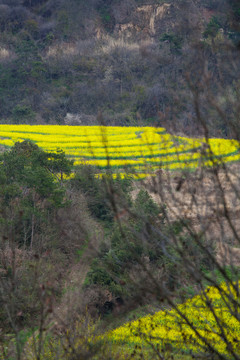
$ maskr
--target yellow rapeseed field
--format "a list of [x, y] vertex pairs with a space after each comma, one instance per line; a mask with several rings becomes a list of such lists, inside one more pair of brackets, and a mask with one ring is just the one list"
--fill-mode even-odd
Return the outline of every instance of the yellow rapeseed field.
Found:
[[226, 355], [230, 356], [234, 353], [240, 355], [240, 324], [239, 313], [240, 311], [239, 284], [235, 284], [233, 288], [223, 283], [218, 289], [214, 287], [209, 287], [202, 293], [171, 310], [158, 312], [153, 315], [149, 315], [140, 319], [120, 327], [108, 333], [108, 339], [112, 341], [116, 344], [122, 345], [146, 347], [150, 343], [160, 348], [162, 352], [171, 343], [172, 349], [177, 348], [187, 352], [197, 353], [213, 351], [221, 355]]
[[[142, 352], [146, 353], [154, 347], [162, 354], [170, 351], [172, 354], [181, 352], [183, 354], [188, 355], [192, 354], [190, 358], [202, 358], [201, 354], [205, 357], [211, 359], [215, 358], [211, 353], [219, 354], [217, 358], [224, 359], [239, 358], [240, 352], [240, 321], [239, 317], [240, 309], [239, 287], [240, 283], [235, 283], [233, 287], [223, 283], [218, 289], [212, 286], [205, 289], [205, 291], [170, 310], [162, 311], [141, 318], [110, 331], [100, 336], [95, 331], [95, 324], [91, 322], [82, 328], [81, 322], [76, 321], [74, 334], [68, 333], [71, 338], [73, 349], [88, 350], [103, 346], [110, 354], [110, 351], [118, 355], [117, 359], [136, 358], [130, 355], [134, 349], [139, 349], [140, 353]], [[69, 358], [64, 352], [68, 348], [66, 340], [52, 337], [46, 337], [42, 349], [42, 358], [46, 360], [62, 359], [72, 358], [71, 348], [69, 348]], [[25, 358], [29, 360], [37, 359], [34, 353], [35, 346], [34, 339], [32, 336], [27, 342], [26, 349]], [[95, 359], [100, 359], [97, 355]], [[139, 356], [138, 359], [143, 357]]]
[[64, 151], [69, 158], [73, 159], [75, 165], [86, 164], [92, 165], [98, 168], [100, 173], [104, 173], [107, 168], [111, 168], [116, 173], [121, 173], [123, 177], [126, 172], [134, 174], [136, 177], [143, 178], [148, 173], [154, 173], [157, 169], [161, 168], [173, 170], [176, 169], [195, 168], [201, 165], [210, 166], [217, 161], [220, 162], [231, 162], [240, 160], [239, 142], [235, 140], [217, 139], [210, 139], [207, 144], [205, 139], [198, 138], [194, 139], [167, 134], [164, 128], [150, 127], [74, 126], [42, 125], [0, 125], [0, 145], [6, 148], [13, 146], [16, 141], [30, 140], [46, 151], [55, 151], [60, 148]]

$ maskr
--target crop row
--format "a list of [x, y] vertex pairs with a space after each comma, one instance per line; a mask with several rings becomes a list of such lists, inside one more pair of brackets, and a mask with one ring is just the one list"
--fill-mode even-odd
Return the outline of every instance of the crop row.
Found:
[[240, 161], [239, 144], [236, 140], [216, 139], [210, 139], [207, 143], [205, 139], [193, 139], [167, 134], [164, 128], [144, 127], [115, 127], [93, 126], [73, 126], [33, 125], [0, 125], [0, 145], [7, 148], [13, 146], [16, 141], [31, 140], [46, 151], [55, 151], [60, 148], [64, 151], [68, 157], [74, 160], [75, 165], [86, 163], [98, 167], [102, 171], [106, 168], [110, 167], [117, 170], [126, 169], [127, 166], [131, 172], [144, 172], [144, 167], [148, 167], [148, 172], [152, 172], [160, 168], [173, 169], [194, 168], [200, 165], [211, 166], [217, 161], [227, 162]]
[[108, 333], [107, 338], [115, 343], [131, 346], [137, 345], [144, 346], [150, 342], [154, 345], [158, 345], [163, 350], [169, 344], [174, 347], [188, 352], [190, 351], [194, 353], [204, 352], [212, 347], [215, 352], [219, 353], [221, 359], [223, 355], [229, 354], [229, 349], [235, 353], [240, 354], [240, 324], [238, 316], [240, 308], [238, 288], [239, 284], [235, 284], [231, 289], [226, 284], [222, 284], [219, 289], [213, 287], [209, 287], [202, 293], [184, 303], [169, 311], [163, 311], [144, 317], [120, 327]]

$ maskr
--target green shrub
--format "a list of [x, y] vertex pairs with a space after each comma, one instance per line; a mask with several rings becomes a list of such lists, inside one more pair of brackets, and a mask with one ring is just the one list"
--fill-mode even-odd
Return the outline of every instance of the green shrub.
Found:
[[168, 41], [170, 44], [170, 49], [175, 52], [178, 53], [181, 51], [183, 43], [183, 39], [182, 36], [174, 34], [175, 33], [165, 33], [161, 36], [160, 40], [161, 42]]
[[35, 113], [29, 105], [24, 105], [18, 104], [20, 105], [16, 105], [12, 111], [12, 118], [14, 123], [19, 124], [31, 122], [33, 122], [36, 115]]
[[211, 37], [215, 37], [217, 35], [218, 31], [220, 28], [221, 27], [219, 22], [218, 18], [214, 16], [211, 19], [207, 25], [207, 26], [203, 34], [204, 38]]

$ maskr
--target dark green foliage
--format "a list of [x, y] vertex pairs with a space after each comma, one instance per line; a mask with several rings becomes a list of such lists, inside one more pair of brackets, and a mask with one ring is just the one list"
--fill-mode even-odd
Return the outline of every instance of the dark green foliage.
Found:
[[56, 29], [58, 34], [60, 38], [67, 39], [69, 32], [69, 20], [67, 12], [63, 10], [60, 10], [57, 16], [57, 27]]
[[139, 214], [140, 215], [147, 217], [155, 217], [159, 214], [160, 210], [159, 206], [155, 203], [149, 194], [146, 190], [141, 189], [138, 194], [135, 200], [134, 204], [134, 208]]
[[235, 30], [239, 30], [240, 26], [240, 5], [238, 0], [229, 0], [229, 4], [232, 10], [233, 19], [232, 26], [235, 27]]
[[105, 189], [104, 189], [102, 180], [96, 178], [94, 170], [96, 170], [90, 166], [84, 166], [80, 167], [75, 176], [71, 181], [71, 183], [75, 189], [81, 190], [86, 196], [88, 200], [88, 207], [92, 215], [98, 219], [107, 222], [112, 221], [113, 215], [110, 207]]
[[72, 170], [74, 161], [70, 160], [66, 157], [65, 152], [58, 148], [57, 152], [53, 153], [47, 153], [48, 158], [43, 163], [49, 171], [53, 174], [58, 174], [60, 175], [61, 183], [63, 180], [63, 175], [65, 175], [69, 176]]
[[[32, 246], [33, 237], [41, 231], [41, 227], [45, 221], [50, 221], [52, 216], [57, 209], [63, 207], [66, 203], [64, 190], [60, 183], [63, 174], [69, 174], [71, 170], [72, 162], [66, 159], [64, 153], [59, 151], [55, 154], [47, 153], [38, 148], [33, 142], [25, 141], [21, 143], [17, 142], [13, 148], [1, 156], [0, 163], [0, 179], [1, 183], [0, 196], [0, 207], [3, 215], [2, 219], [5, 223], [7, 233], [12, 228], [17, 229], [14, 235], [19, 243]], [[59, 172], [61, 175], [59, 179]]]
[[143, 242], [142, 239], [142, 234], [148, 229], [151, 222], [156, 222], [160, 211], [160, 209], [145, 190], [140, 190], [133, 204], [125, 223], [121, 218], [121, 228], [116, 222], [111, 230], [110, 241], [110, 245], [104, 244], [101, 246], [99, 257], [95, 259], [91, 266], [91, 270], [88, 274], [86, 283], [89, 285], [92, 284], [97, 284], [107, 288], [116, 295], [122, 295], [131, 296], [131, 290], [128, 294], [128, 291], [120, 286], [121, 281], [127, 281], [129, 271], [140, 262], [143, 257], [147, 257], [153, 262], [160, 259], [158, 252], [154, 247], [150, 240], [151, 236], [149, 233], [149, 243]]
[[133, 231], [129, 230], [127, 226], [123, 226], [124, 238], [118, 226], [115, 226], [112, 232], [110, 247], [101, 251], [98, 258], [93, 261], [90, 272], [88, 273], [86, 282], [88, 285], [97, 284], [111, 291], [115, 295], [121, 295], [125, 290], [118, 286], [122, 279], [123, 280], [127, 281], [129, 269], [135, 264], [137, 264], [139, 260], [144, 253], [143, 245], [140, 240], [136, 239]]
[[239, 49], [240, 47], [240, 5], [238, 0], [229, 0], [229, 4], [231, 11], [229, 18], [229, 24], [230, 30], [228, 34], [229, 34], [229, 38], [232, 40], [234, 45]]
[[112, 12], [110, 7], [107, 5], [103, 5], [103, 4], [99, 6], [98, 9], [99, 15], [100, 13], [101, 20], [105, 29], [110, 32], [111, 31], [114, 29], [115, 24], [115, 20]]
[[[98, 285], [108, 290], [116, 296], [122, 296], [127, 300], [137, 295], [141, 281], [141, 265], [146, 266], [146, 260], [148, 270], [153, 274], [161, 269], [162, 279], [167, 289], [172, 292], [176, 290], [180, 291], [183, 279], [190, 281], [190, 276], [184, 267], [186, 259], [194, 264], [202, 271], [213, 271], [214, 265], [209, 254], [213, 255], [215, 251], [214, 246], [203, 238], [197, 240], [186, 234], [186, 228], [189, 224], [184, 218], [167, 225], [166, 218], [166, 210], [165, 205], [161, 207], [155, 203], [147, 191], [142, 189], [140, 190], [130, 208], [126, 218], [120, 218], [120, 225], [116, 222], [112, 228], [105, 243], [100, 248], [99, 256], [92, 262], [91, 269], [87, 276], [85, 286]], [[136, 273], [134, 280], [128, 275], [137, 268], [140, 274]]]
[[180, 53], [183, 44], [183, 40], [182, 36], [172, 33], [165, 33], [161, 36], [160, 41], [162, 42], [166, 41], [170, 43], [170, 47], [173, 52]]
[[129, 195], [129, 191], [131, 188], [132, 183], [131, 178], [122, 179], [118, 176], [116, 179], [112, 179], [110, 174], [103, 179], [96, 177], [96, 169], [91, 166], [83, 166], [78, 169], [74, 178], [70, 181], [72, 185], [75, 189], [81, 190], [87, 198], [88, 202], [88, 207], [92, 215], [96, 218], [104, 222], [106, 225], [112, 223], [115, 215], [110, 199], [112, 194], [116, 195], [117, 199], [122, 198], [123, 203], [129, 204], [130, 199]]
[[97, 260], [94, 260], [92, 264], [91, 269], [88, 274], [88, 276], [86, 282], [86, 283], [91, 284], [97, 284], [101, 286], [106, 287], [114, 286], [114, 281], [112, 277], [110, 275], [108, 269], [104, 268], [99, 265]]
[[26, 105], [16, 105], [12, 111], [12, 115], [13, 123], [18, 124], [28, 123], [32, 123], [33, 122], [36, 115], [32, 110], [30, 106]]
[[211, 19], [207, 25], [207, 26], [203, 34], [203, 35], [206, 39], [208, 36], [213, 37], [215, 37], [217, 33], [221, 26], [219, 21], [217, 17], [213, 16]]

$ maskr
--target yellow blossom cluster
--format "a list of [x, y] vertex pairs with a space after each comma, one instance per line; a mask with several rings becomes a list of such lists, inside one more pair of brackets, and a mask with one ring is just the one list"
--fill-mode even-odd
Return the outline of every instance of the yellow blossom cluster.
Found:
[[69, 158], [73, 159], [75, 165], [86, 164], [92, 165], [98, 167], [102, 173], [107, 168], [116, 169], [116, 172], [126, 173], [126, 166], [129, 172], [140, 178], [144, 177], [143, 174], [149, 174], [160, 168], [169, 169], [176, 169], [195, 168], [201, 165], [207, 166], [211, 166], [217, 162], [231, 162], [240, 160], [239, 142], [235, 140], [217, 139], [209, 139], [206, 143], [206, 139], [194, 139], [167, 134], [164, 128], [156, 127], [146, 127], [80, 126], [36, 125], [0, 125], [0, 146], [7, 148], [13, 146], [16, 141], [31, 140], [46, 151], [55, 151], [59, 148], [63, 150]]
[[184, 350], [188, 353], [213, 352], [222, 355], [227, 355], [234, 358], [233, 354], [240, 355], [240, 309], [239, 284], [230, 287], [223, 283], [218, 289], [214, 287], [209, 287], [202, 293], [169, 311], [163, 311], [144, 317], [120, 327], [107, 334], [109, 339], [114, 342], [122, 345], [126, 344], [129, 346], [133, 345], [144, 346], [150, 343], [153, 345], [158, 345], [163, 351], [169, 343], [174, 348]]

